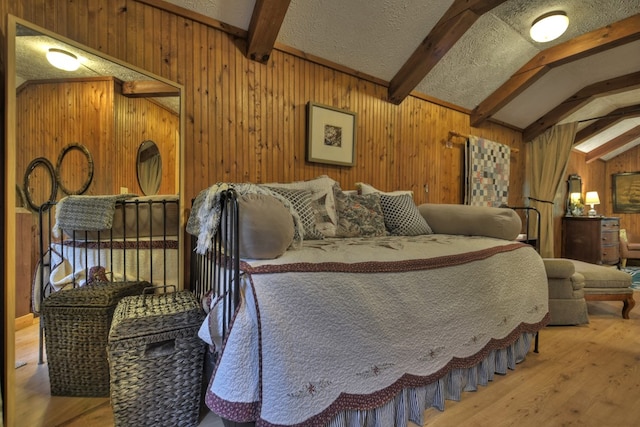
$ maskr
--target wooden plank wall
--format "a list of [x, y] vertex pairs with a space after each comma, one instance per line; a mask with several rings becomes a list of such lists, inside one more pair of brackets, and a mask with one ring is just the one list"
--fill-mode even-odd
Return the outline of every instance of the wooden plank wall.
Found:
[[[142, 194], [137, 179], [136, 166], [137, 150], [142, 141], [149, 139], [158, 144], [163, 160], [163, 176], [160, 194], [176, 194], [175, 161], [176, 157], [175, 134], [179, 127], [179, 117], [161, 105], [143, 98], [128, 98], [120, 94], [120, 84], [110, 78], [100, 79], [36, 82], [29, 82], [21, 86], [16, 99], [17, 123], [16, 130], [18, 185], [23, 186], [23, 177], [31, 161], [42, 156], [51, 162], [65, 188], [71, 191], [77, 191], [82, 188], [89, 175], [88, 159], [80, 150], [72, 149], [60, 159], [64, 148], [71, 143], [81, 143], [90, 153], [94, 165], [93, 180], [84, 195], [118, 194], [121, 187], [126, 187], [131, 193]], [[33, 201], [38, 205], [48, 200], [51, 193], [50, 179], [45, 169], [41, 168], [30, 175], [29, 186]], [[64, 196], [64, 192], [59, 187], [56, 200]]]
[[[344, 189], [352, 189], [357, 181], [367, 182], [383, 190], [414, 189], [416, 202], [461, 203], [462, 145], [446, 148], [443, 143], [450, 129], [465, 134], [470, 133], [510, 145], [521, 150], [513, 158], [510, 204], [521, 204], [524, 179], [524, 151], [520, 132], [490, 123], [480, 129], [470, 129], [468, 114], [411, 96], [398, 106], [386, 102], [387, 87], [329, 67], [282, 50], [275, 50], [266, 66], [249, 60], [242, 53], [244, 40], [235, 35], [227, 34], [204, 20], [187, 13], [183, 16], [151, 5], [164, 5], [160, 2], [124, 0], [111, 1], [80, 0], [72, 2], [60, 0], [10, 1], [10, 13], [184, 86], [185, 128], [182, 133], [185, 149], [185, 196], [187, 200], [217, 181], [256, 182], [288, 181], [306, 179], [326, 174], [339, 181]], [[345, 167], [306, 163], [305, 158], [305, 105], [311, 101], [357, 112], [356, 167]]]

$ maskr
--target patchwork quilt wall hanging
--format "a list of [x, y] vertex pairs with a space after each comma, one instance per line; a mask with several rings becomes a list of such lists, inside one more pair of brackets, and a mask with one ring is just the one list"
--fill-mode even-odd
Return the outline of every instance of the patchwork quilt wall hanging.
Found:
[[468, 136], [465, 152], [465, 204], [472, 205], [497, 207], [508, 204], [508, 198], [510, 163], [511, 150], [509, 146], [474, 136]]

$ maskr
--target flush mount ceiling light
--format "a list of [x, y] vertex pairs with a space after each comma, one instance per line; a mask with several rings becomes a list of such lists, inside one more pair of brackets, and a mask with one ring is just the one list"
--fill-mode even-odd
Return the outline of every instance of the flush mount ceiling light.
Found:
[[534, 21], [530, 30], [530, 35], [533, 40], [542, 43], [554, 40], [561, 36], [566, 30], [568, 28], [569, 20], [565, 12], [559, 11], [555, 11], [543, 15], [539, 17]]
[[78, 58], [73, 54], [64, 50], [55, 48], [50, 48], [46, 54], [47, 60], [55, 67], [67, 71], [74, 71], [78, 69], [80, 64]]

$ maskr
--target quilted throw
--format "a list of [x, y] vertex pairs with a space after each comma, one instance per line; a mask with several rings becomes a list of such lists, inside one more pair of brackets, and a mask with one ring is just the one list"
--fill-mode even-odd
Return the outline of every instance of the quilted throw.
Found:
[[510, 163], [510, 150], [509, 146], [474, 136], [470, 136], [467, 142], [465, 154], [465, 176], [466, 180], [465, 193], [465, 204], [471, 205], [497, 207], [508, 204], [508, 198]]
[[290, 211], [294, 222], [294, 226], [298, 233], [294, 235], [294, 240], [297, 239], [298, 244], [304, 235], [302, 228], [300, 216], [294, 208], [293, 204], [284, 196], [272, 191], [267, 187], [249, 183], [217, 183], [200, 192], [194, 201], [188, 220], [186, 227], [186, 231], [192, 235], [198, 236], [197, 244], [195, 252], [202, 255], [212, 249], [211, 244], [220, 223], [222, 213], [221, 196], [224, 191], [231, 189], [235, 190], [238, 195], [253, 194], [260, 194], [273, 196], [282, 202], [285, 207]]
[[65, 197], [58, 202], [56, 209], [56, 223], [53, 230], [55, 236], [59, 236], [59, 230], [94, 231], [106, 230], [111, 229], [116, 202], [136, 196], [132, 194], [120, 194], [118, 195], [108, 195], [92, 196], [74, 195]]

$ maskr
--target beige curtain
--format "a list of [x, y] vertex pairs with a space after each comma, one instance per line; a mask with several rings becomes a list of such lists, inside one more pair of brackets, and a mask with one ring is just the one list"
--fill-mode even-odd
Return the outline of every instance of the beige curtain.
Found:
[[557, 191], [565, 173], [576, 131], [577, 122], [552, 127], [529, 143], [527, 146], [530, 163], [528, 181], [530, 185], [530, 206], [535, 207], [540, 213], [541, 223], [538, 235], [540, 242], [540, 256], [550, 258], [554, 256], [554, 245], [553, 202]]

